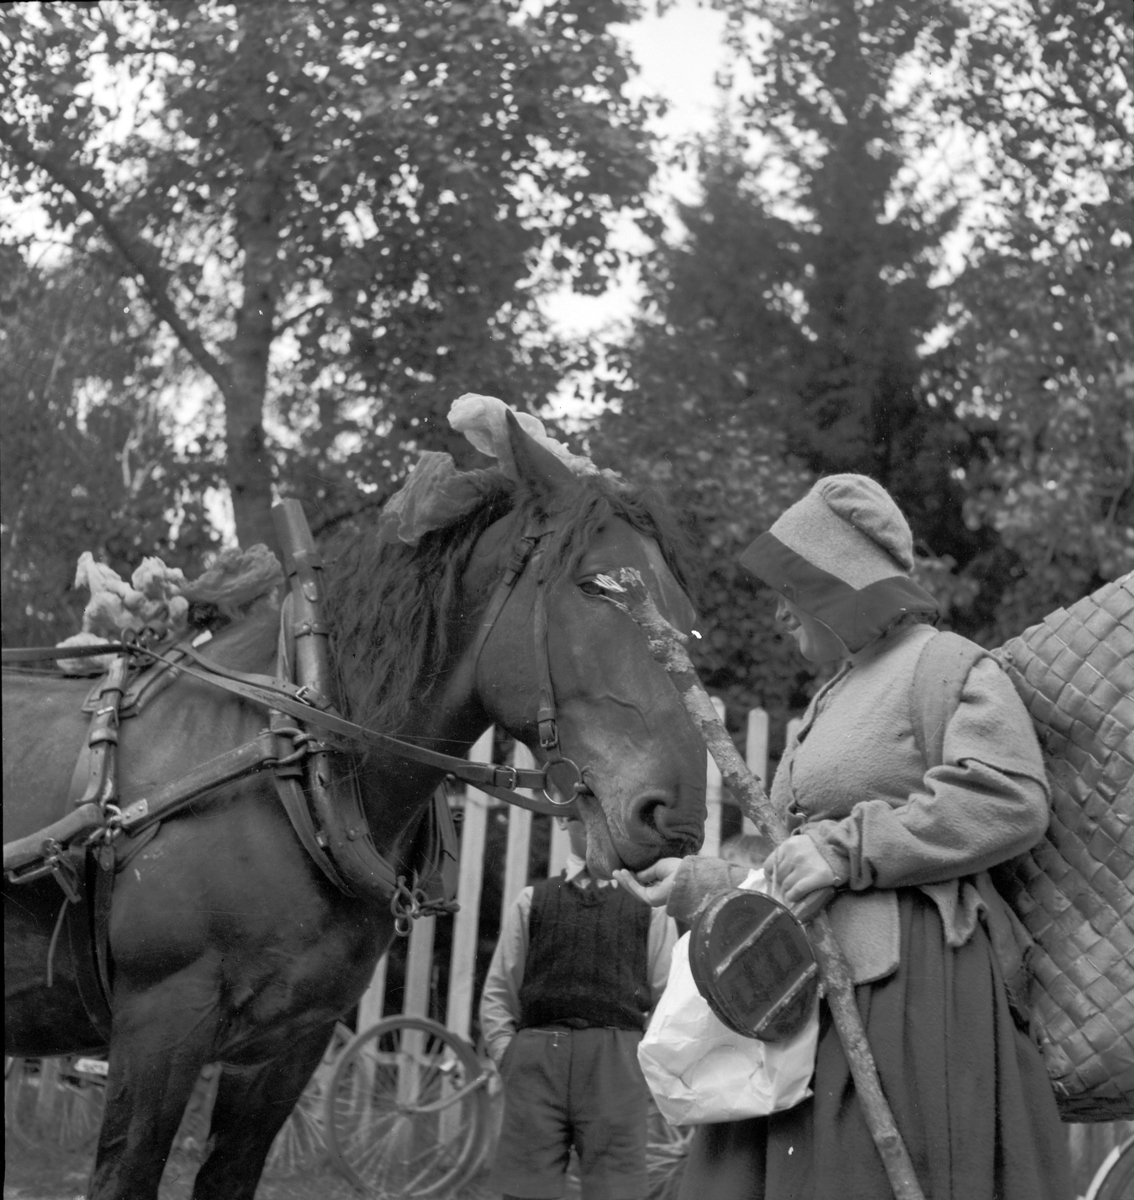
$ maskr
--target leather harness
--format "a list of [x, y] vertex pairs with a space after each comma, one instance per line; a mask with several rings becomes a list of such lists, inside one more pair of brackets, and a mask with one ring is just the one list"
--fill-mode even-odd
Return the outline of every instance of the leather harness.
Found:
[[[329, 733], [441, 770], [495, 797], [539, 813], [562, 815], [585, 788], [582, 769], [561, 754], [547, 641], [546, 580], [537, 573], [533, 623], [538, 691], [537, 729], [546, 763], [535, 769], [469, 762], [353, 723], [334, 712], [327, 625], [322, 620], [322, 566], [299, 502], [287, 499], [272, 508], [291, 586], [282, 606], [275, 677], [231, 670], [197, 652], [210, 635], [204, 633], [162, 652], [133, 639], [90, 646], [3, 650], [4, 664], [114, 654], [113, 662], [82, 707], [92, 714], [90, 730], [74, 774], [69, 812], [48, 827], [4, 846], [4, 878], [16, 884], [54, 875], [65, 896], [49, 952], [48, 983], [55, 943], [66, 923], [83, 1003], [100, 1033], [109, 1031], [110, 967], [106, 933], [114, 872], [156, 832], [160, 822], [214, 788], [271, 767], [278, 796], [301, 844], [326, 878], [343, 894], [370, 897], [389, 903], [399, 933], [407, 933], [412, 919], [430, 912], [454, 911], [456, 837], [444, 792], [439, 790], [426, 817], [424, 863], [411, 883], [373, 844], [356, 782], [333, 770], [334, 745], [312, 732]], [[132, 715], [184, 673], [268, 710], [268, 726], [255, 738], [221, 754], [122, 808], [118, 806], [117, 723]], [[525, 570], [542, 566], [542, 541], [553, 531], [532, 523], [518, 539], [482, 617], [471, 653], [474, 671], [487, 639]], [[556, 785], [561, 799], [547, 793], [549, 773], [566, 767], [574, 778]], [[130, 681], [130, 670], [141, 659], [149, 664]], [[522, 794], [516, 788], [539, 790], [542, 799]], [[437, 875], [446, 876], [441, 896], [436, 895]]]

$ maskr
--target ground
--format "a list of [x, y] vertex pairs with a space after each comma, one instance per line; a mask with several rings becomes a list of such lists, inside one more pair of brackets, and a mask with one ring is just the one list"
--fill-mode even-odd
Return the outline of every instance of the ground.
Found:
[[[49, 1153], [28, 1151], [9, 1137], [5, 1150], [4, 1200], [82, 1200], [91, 1162], [90, 1154], [74, 1155], [55, 1150]], [[296, 1179], [263, 1181], [257, 1191], [256, 1200], [358, 1200], [357, 1194], [328, 1168]], [[163, 1179], [161, 1200], [189, 1200], [197, 1163], [183, 1155], [175, 1155], [170, 1161]], [[498, 1196], [486, 1189], [481, 1181], [475, 1180], [452, 1200], [499, 1200]]]

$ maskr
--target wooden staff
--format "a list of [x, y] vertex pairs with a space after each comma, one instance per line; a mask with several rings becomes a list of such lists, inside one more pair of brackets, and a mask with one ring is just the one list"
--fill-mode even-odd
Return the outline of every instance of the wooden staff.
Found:
[[[614, 579], [601, 575], [597, 580], [614, 603], [628, 612], [644, 631], [652, 656], [666, 669], [721, 772], [722, 780], [739, 800], [744, 813], [777, 845], [790, 834], [757, 778], [748, 770], [700, 683], [685, 648], [686, 639], [662, 617], [636, 569], [623, 568]], [[913, 1166], [883, 1091], [855, 999], [852, 973], [825, 913], [820, 913], [809, 924], [809, 935], [837, 1032], [840, 1036], [868, 1127], [884, 1164], [896, 1200], [924, 1200]]]

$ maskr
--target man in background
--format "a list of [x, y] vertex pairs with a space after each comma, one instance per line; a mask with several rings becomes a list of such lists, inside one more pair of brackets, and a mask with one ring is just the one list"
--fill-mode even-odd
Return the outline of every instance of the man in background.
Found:
[[505, 1102], [502, 1130], [489, 1186], [503, 1193], [505, 1200], [553, 1200], [563, 1194], [570, 1151], [578, 1153], [583, 1200], [641, 1200], [648, 1192], [645, 1159], [649, 1095], [635, 1054], [648, 1017], [666, 983], [676, 928], [662, 907], [652, 909], [610, 881], [593, 879], [585, 863], [586, 836], [582, 821], [574, 817], [556, 818], [568, 832], [571, 850], [563, 873], [523, 889], [506, 913], [480, 1001], [480, 1024], [489, 1054], [502, 1072]]

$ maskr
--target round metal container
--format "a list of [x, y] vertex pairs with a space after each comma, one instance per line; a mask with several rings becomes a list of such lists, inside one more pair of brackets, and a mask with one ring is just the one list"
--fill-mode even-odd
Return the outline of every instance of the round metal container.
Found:
[[690, 931], [690, 966], [697, 988], [720, 1020], [737, 1033], [769, 1042], [783, 1040], [797, 1034], [810, 1014], [818, 992], [818, 968], [804, 928], [785, 905], [762, 893], [736, 889], [717, 895], [697, 916]]

